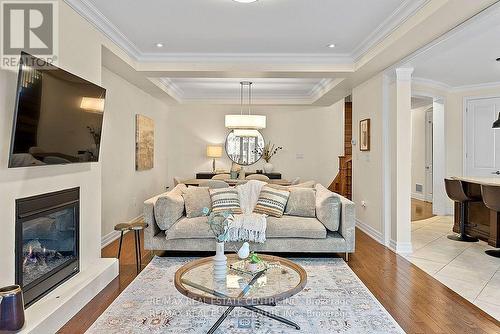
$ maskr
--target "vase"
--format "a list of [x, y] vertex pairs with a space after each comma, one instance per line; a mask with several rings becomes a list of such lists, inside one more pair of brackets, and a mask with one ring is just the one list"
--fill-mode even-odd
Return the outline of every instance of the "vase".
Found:
[[9, 331], [16, 331], [20, 330], [23, 326], [25, 321], [24, 309], [23, 294], [21, 289], [19, 285], [12, 285], [4, 288], [0, 288], [0, 332]]
[[272, 172], [274, 168], [273, 164], [269, 163], [271, 162], [266, 162], [263, 167], [265, 173], [270, 173]]
[[221, 280], [225, 280], [226, 278], [227, 264], [227, 258], [224, 253], [224, 242], [216, 242], [216, 254], [213, 260], [214, 272], [214, 279], [218, 281]]

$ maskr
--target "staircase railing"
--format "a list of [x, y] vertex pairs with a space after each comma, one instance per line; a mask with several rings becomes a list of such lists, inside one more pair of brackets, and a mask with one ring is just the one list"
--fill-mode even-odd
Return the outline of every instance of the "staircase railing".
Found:
[[339, 171], [337, 175], [331, 184], [328, 189], [339, 194], [349, 199], [352, 199], [352, 156], [339, 156]]

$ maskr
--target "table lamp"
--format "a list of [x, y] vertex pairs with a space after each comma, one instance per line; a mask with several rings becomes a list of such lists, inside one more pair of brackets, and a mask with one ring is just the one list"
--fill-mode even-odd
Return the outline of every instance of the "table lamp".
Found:
[[206, 154], [208, 158], [213, 158], [213, 160], [212, 167], [214, 174], [216, 170], [215, 165], [216, 158], [220, 158], [222, 155], [222, 147], [220, 146], [212, 145], [208, 145], [207, 148]]

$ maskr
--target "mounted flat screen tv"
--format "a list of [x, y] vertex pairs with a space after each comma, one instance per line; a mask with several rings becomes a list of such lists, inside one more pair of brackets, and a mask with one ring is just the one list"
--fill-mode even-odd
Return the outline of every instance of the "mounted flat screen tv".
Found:
[[10, 151], [9, 168], [30, 166], [95, 162], [99, 160], [100, 143], [106, 90], [101, 87], [26, 53], [22, 53], [19, 71], [13, 130]]

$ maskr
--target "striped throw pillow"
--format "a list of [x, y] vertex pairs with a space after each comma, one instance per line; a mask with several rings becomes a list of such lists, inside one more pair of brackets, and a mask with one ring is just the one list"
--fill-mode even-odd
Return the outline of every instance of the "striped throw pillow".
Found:
[[234, 188], [222, 188], [218, 189], [211, 189], [209, 190], [211, 198], [212, 204], [212, 212], [217, 212], [230, 211], [234, 214], [242, 214], [242, 211], [238, 195], [238, 191]]
[[264, 186], [262, 189], [254, 211], [256, 213], [266, 214], [270, 216], [277, 217], [282, 217], [289, 197], [290, 193], [289, 191], [285, 190], [274, 189], [268, 186]]

